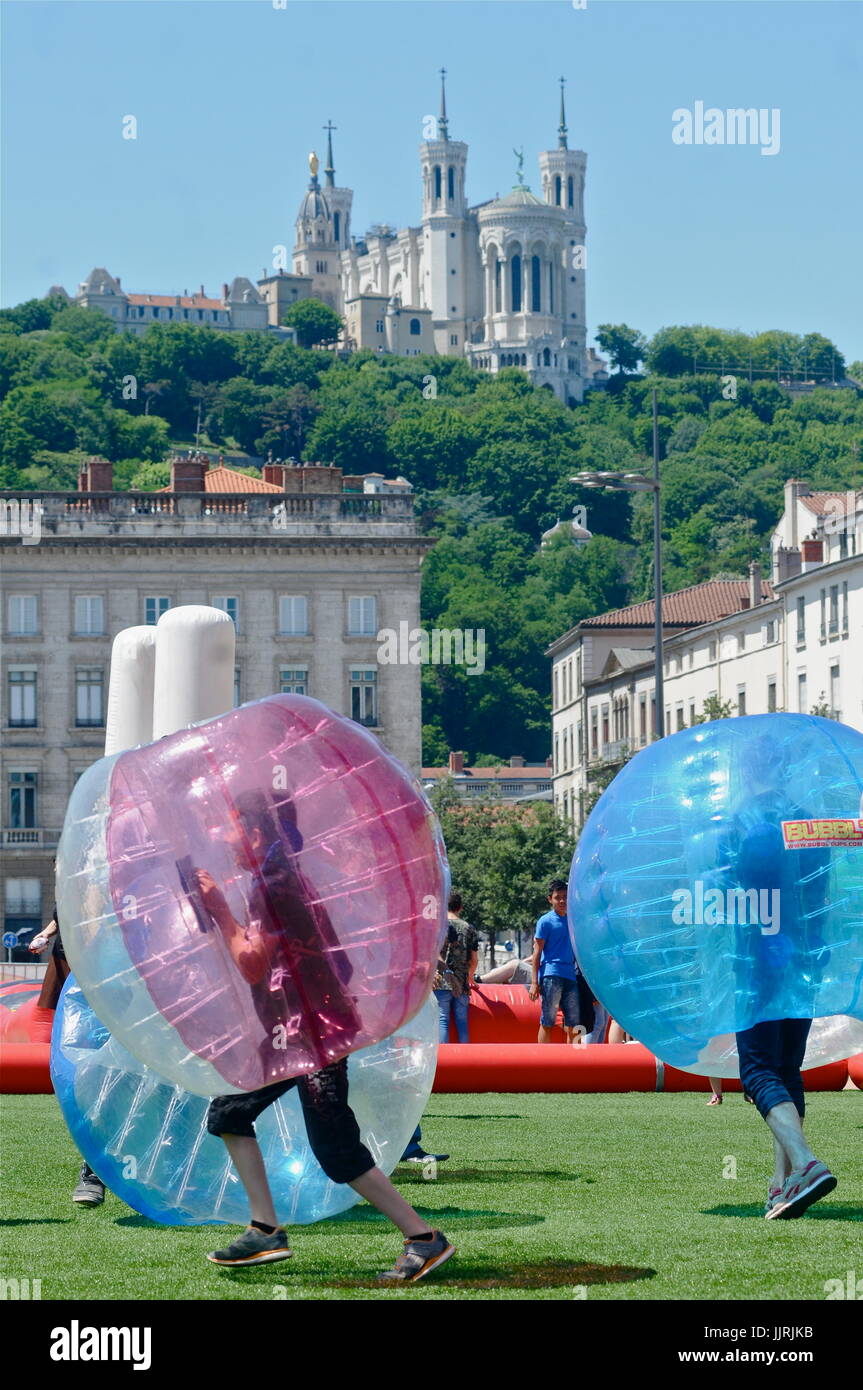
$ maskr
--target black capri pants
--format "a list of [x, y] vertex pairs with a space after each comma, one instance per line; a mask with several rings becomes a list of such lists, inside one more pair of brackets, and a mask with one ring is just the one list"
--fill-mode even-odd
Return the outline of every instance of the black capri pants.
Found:
[[291, 1078], [252, 1092], [215, 1097], [211, 1102], [207, 1116], [207, 1131], [214, 1136], [233, 1135], [255, 1138], [254, 1120], [270, 1105], [294, 1087], [298, 1087], [310, 1147], [322, 1169], [331, 1181], [341, 1184], [352, 1182], [375, 1166], [370, 1152], [362, 1142], [356, 1118], [348, 1103], [347, 1057], [307, 1076]]

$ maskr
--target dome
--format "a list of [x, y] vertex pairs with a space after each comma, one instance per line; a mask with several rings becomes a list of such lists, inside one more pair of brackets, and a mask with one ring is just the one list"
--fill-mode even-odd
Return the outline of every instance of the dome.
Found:
[[525, 187], [516, 187], [508, 194], [501, 198], [495, 200], [488, 205], [488, 209], [527, 207], [541, 207], [545, 208], [551, 206], [538, 197]]
[[328, 202], [323, 191], [319, 186], [316, 179], [313, 179], [310, 184], [301, 204], [299, 212], [299, 220], [306, 221], [312, 221], [320, 219], [331, 221], [331, 214]]

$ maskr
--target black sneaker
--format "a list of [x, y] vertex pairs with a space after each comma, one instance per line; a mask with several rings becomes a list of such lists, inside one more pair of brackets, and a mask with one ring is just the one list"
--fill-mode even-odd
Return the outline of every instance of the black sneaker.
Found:
[[96, 1206], [104, 1202], [105, 1192], [105, 1186], [85, 1161], [82, 1165], [78, 1184], [72, 1195], [73, 1202], [82, 1206]]
[[434, 1231], [430, 1240], [413, 1240], [405, 1239], [403, 1252], [398, 1258], [392, 1268], [382, 1273], [379, 1277], [380, 1282], [416, 1282], [450, 1258], [456, 1251], [441, 1231]]
[[448, 1161], [450, 1154], [429, 1154], [420, 1147], [407, 1151], [402, 1157], [400, 1162], [409, 1162], [422, 1164], [430, 1158], [439, 1162]]
[[284, 1229], [279, 1228], [271, 1236], [250, 1225], [239, 1238], [227, 1247], [207, 1254], [207, 1259], [216, 1264], [227, 1266], [249, 1266], [285, 1260], [291, 1257], [292, 1252], [288, 1247], [287, 1236]]

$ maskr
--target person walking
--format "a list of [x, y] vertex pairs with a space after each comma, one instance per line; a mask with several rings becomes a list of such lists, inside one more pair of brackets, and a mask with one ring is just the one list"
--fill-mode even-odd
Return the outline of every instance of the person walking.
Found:
[[478, 958], [478, 934], [470, 924], [459, 916], [463, 908], [463, 901], [460, 893], [454, 892], [449, 896], [447, 936], [440, 958], [438, 971], [434, 983], [434, 991], [440, 1011], [440, 1043], [449, 1041], [450, 1016], [454, 1017], [459, 1044], [469, 1042], [468, 1008], [470, 992], [475, 986], [475, 975]]

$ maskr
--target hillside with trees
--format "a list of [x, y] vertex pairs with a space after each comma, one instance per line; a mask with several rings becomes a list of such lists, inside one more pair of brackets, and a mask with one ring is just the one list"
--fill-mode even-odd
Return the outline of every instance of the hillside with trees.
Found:
[[[42, 490], [75, 488], [80, 459], [96, 452], [114, 461], [115, 487], [164, 487], [170, 447], [192, 444], [234, 455], [253, 473], [267, 455], [334, 463], [348, 472], [405, 476], [415, 487], [420, 528], [438, 541], [423, 565], [422, 617], [425, 627], [485, 629], [488, 655], [482, 677], [452, 666], [423, 669], [424, 761], [440, 764], [451, 747], [470, 754], [545, 760], [549, 743], [549, 680], [545, 646], [584, 616], [646, 597], [650, 591], [652, 516], [649, 496], [583, 491], [568, 481], [578, 470], [642, 471], [652, 448], [651, 390], [657, 388], [663, 493], [664, 579], [668, 591], [727, 573], [743, 575], [751, 559], [766, 561], [768, 537], [781, 512], [784, 480], [800, 476], [817, 489], [844, 490], [862, 484], [863, 398], [858, 390], [832, 386], [846, 374], [839, 350], [818, 334], [738, 334], [699, 326], [663, 329], [649, 341], [625, 325], [603, 325], [599, 334], [615, 369], [608, 386], [571, 410], [512, 367], [492, 377], [453, 357], [395, 358], [364, 351], [349, 355], [277, 341], [265, 333], [227, 333], [185, 325], [153, 325], [140, 338], [118, 333], [101, 313], [43, 300], [0, 311], [0, 487]], [[541, 534], [583, 503], [592, 540], [581, 549], [561, 537], [540, 549]], [[333, 326], [306, 311], [306, 339]]]

